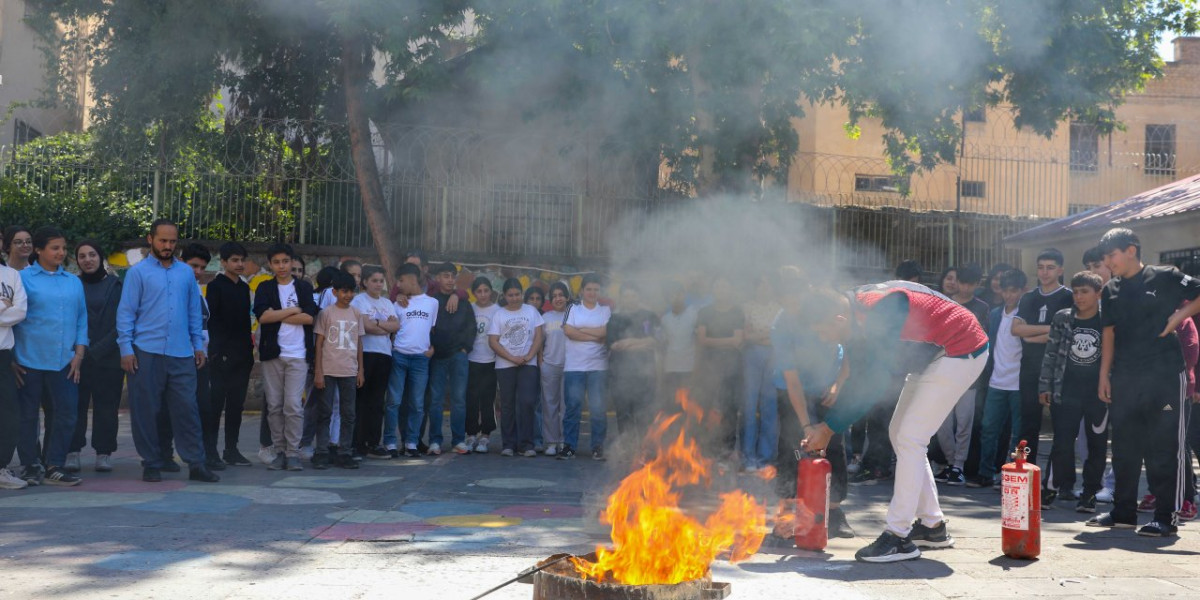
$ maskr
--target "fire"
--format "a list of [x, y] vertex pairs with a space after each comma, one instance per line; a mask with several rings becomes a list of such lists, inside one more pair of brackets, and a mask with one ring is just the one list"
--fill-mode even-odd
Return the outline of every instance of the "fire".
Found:
[[[702, 522], [684, 513], [680, 507], [681, 491], [688, 486], [710, 486], [711, 461], [702, 455], [696, 442], [681, 430], [668, 445], [668, 431], [683, 415], [666, 416], [659, 414], [645, 439], [648, 459], [643, 466], [625, 478], [611, 495], [601, 521], [612, 526], [613, 549], [598, 547], [596, 563], [576, 558], [572, 559], [578, 572], [587, 579], [605, 580], [609, 577], [623, 584], [671, 584], [706, 577], [712, 560], [728, 550], [731, 562], [742, 560], [758, 551], [766, 531], [765, 508], [741, 490], [720, 494], [720, 507]], [[689, 402], [682, 390], [678, 396], [684, 415], [694, 418], [704, 412]]]

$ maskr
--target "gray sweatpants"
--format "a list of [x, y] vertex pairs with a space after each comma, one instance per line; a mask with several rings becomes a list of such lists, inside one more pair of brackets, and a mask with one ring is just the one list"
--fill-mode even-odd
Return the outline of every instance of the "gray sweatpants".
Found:
[[967, 390], [959, 399], [950, 413], [937, 431], [937, 440], [945, 456], [948, 465], [962, 470], [968, 455], [975, 407], [976, 390], [972, 388]]
[[540, 366], [542, 409], [542, 421], [541, 425], [543, 442], [547, 445], [563, 443], [563, 426], [564, 410], [563, 379], [564, 365], [552, 365], [547, 363]]
[[261, 362], [267, 409], [267, 416], [270, 428], [273, 447], [276, 453], [283, 453], [290, 458], [300, 458], [299, 446], [303, 431], [304, 420], [303, 396], [307, 374], [307, 361], [302, 358], [292, 358], [281, 357]]

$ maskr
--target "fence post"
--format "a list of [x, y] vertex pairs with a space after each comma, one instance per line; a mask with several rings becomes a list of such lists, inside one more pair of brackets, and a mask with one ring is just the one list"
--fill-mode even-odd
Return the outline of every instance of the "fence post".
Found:
[[583, 219], [585, 194], [580, 194], [577, 196], [576, 209], [576, 229], [575, 233], [576, 245], [576, 257], [583, 257], [584, 253], [583, 224]]
[[833, 273], [838, 273], [838, 248], [839, 244], [838, 239], [838, 216], [839, 210], [836, 205], [831, 208], [831, 224], [830, 233], [831, 247], [830, 256], [831, 262], [830, 266]]
[[440, 250], [444, 255], [447, 250], [448, 226], [448, 186], [441, 186], [441, 212], [440, 235]]
[[301, 192], [299, 218], [299, 242], [303, 244], [307, 243], [307, 197], [308, 179], [304, 177], [301, 181]]
[[160, 210], [160, 179], [161, 171], [157, 169], [154, 172], [154, 176], [152, 192], [153, 204], [153, 217], [156, 219], [161, 217]]

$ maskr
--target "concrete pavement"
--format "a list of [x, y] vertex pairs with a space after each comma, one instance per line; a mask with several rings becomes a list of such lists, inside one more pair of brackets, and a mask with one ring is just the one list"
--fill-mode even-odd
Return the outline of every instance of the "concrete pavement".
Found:
[[[143, 484], [125, 416], [113, 474], [93, 473], [91, 451], [84, 451], [84, 482], [76, 488], [40, 487], [0, 493], [0, 598], [217, 598], [228, 599], [321, 598], [470, 598], [556, 552], [582, 553], [607, 540], [607, 531], [594, 516], [629, 461], [618, 452], [607, 462], [500, 457], [498, 453], [411, 460], [367, 461], [357, 470], [272, 472], [261, 465], [224, 470], [220, 484], [187, 483], [185, 474], [166, 474], [163, 483]], [[944, 487], [941, 499], [957, 543], [954, 549], [927, 552], [921, 560], [885, 565], [854, 563], [853, 552], [875, 538], [882, 526], [890, 485], [853, 488], [846, 509], [859, 538], [833, 541], [825, 554], [765, 549], [744, 564], [714, 564], [714, 579], [733, 583], [733, 598], [792, 598], [808, 595], [835, 598], [1121, 598], [1200, 597], [1200, 522], [1183, 527], [1179, 538], [1141, 539], [1132, 532], [1089, 529], [1068, 502], [1044, 514], [1042, 560], [1027, 562], [1000, 557], [998, 492]], [[764, 496], [769, 486], [753, 477], [728, 474], [717, 486], [738, 486]], [[532, 598], [532, 587], [515, 583], [487, 597], [495, 600]], [[258, 418], [248, 417], [242, 439], [252, 445], [257, 436]]]

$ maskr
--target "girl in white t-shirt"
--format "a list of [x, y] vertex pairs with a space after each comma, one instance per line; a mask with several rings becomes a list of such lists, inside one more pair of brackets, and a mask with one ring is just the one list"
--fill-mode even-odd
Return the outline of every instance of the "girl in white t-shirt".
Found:
[[476, 320], [477, 332], [474, 344], [468, 355], [468, 378], [465, 431], [467, 436], [461, 447], [455, 445], [454, 452], [464, 454], [473, 451], [477, 453], [487, 453], [490, 435], [495, 428], [495, 403], [497, 388], [495, 367], [496, 355], [489, 345], [488, 332], [492, 318], [500, 308], [495, 302], [492, 284], [489, 278], [481, 276], [474, 280], [471, 290], [476, 299], [473, 308]]
[[559, 455], [559, 460], [575, 458], [583, 402], [586, 394], [591, 418], [591, 447], [593, 460], [604, 460], [603, 448], [607, 427], [606, 406], [608, 355], [605, 343], [611, 312], [609, 307], [599, 304], [600, 279], [596, 276], [588, 275], [582, 281], [581, 302], [568, 307], [563, 327], [566, 337], [564, 367], [564, 449]]
[[570, 290], [561, 280], [551, 286], [549, 294], [551, 310], [543, 314], [545, 339], [540, 359], [540, 369], [542, 408], [541, 430], [545, 446], [545, 456], [556, 456], [560, 450], [563, 439], [563, 419], [564, 415], [563, 378], [567, 339], [562, 329], [566, 307], [570, 299]]
[[536, 359], [543, 343], [543, 318], [537, 310], [523, 302], [523, 289], [519, 280], [510, 277], [504, 284], [505, 307], [494, 314], [488, 329], [489, 345], [496, 354], [496, 376], [499, 388], [501, 405], [500, 411], [503, 440], [502, 456], [512, 456], [517, 452], [526, 457], [535, 457], [534, 444], [535, 411], [540, 381]]
[[365, 382], [356, 397], [356, 421], [354, 447], [356, 453], [380, 459], [390, 458], [390, 453], [382, 446], [381, 441], [385, 406], [384, 402], [392, 365], [390, 336], [399, 330], [399, 322], [392, 303], [384, 293], [386, 286], [384, 272], [382, 268], [369, 266], [362, 269], [361, 284], [365, 291], [357, 295], [350, 304], [364, 314], [365, 334], [362, 338], [363, 360]]

